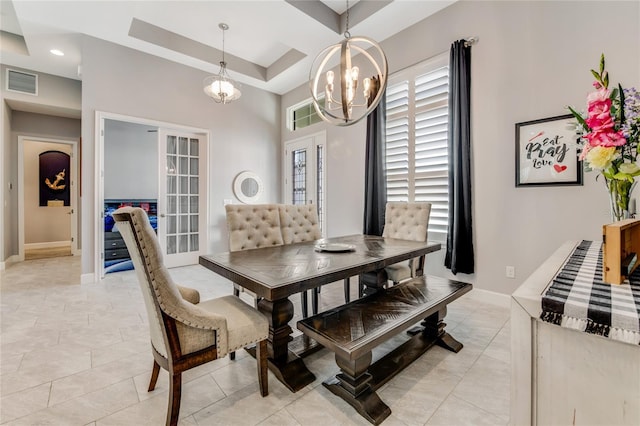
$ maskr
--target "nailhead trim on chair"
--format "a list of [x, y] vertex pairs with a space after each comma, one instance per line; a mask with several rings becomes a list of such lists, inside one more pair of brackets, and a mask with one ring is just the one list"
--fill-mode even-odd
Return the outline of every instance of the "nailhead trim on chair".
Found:
[[171, 317], [181, 322], [194, 328], [206, 330], [211, 330], [215, 332], [216, 342], [216, 347], [221, 347], [219, 328], [211, 327], [206, 327], [199, 324], [195, 324], [172, 311], [162, 300], [159, 296], [159, 290], [156, 279], [155, 270], [151, 268], [151, 264], [147, 252], [147, 248], [142, 237], [143, 233], [142, 232], [141, 226], [137, 220], [131, 214], [132, 223], [145, 258], [145, 262], [150, 276], [151, 283], [162, 311]]

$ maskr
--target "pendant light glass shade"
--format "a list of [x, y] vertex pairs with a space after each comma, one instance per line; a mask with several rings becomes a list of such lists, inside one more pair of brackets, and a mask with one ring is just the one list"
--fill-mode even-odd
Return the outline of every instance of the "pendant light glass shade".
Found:
[[223, 37], [222, 60], [220, 63], [220, 70], [218, 74], [205, 78], [203, 90], [209, 96], [216, 102], [225, 104], [240, 98], [241, 94], [239, 89], [240, 85], [235, 81], [229, 77], [226, 67], [226, 63], [224, 59], [224, 32], [229, 28], [227, 24], [220, 23], [219, 28], [223, 30]]

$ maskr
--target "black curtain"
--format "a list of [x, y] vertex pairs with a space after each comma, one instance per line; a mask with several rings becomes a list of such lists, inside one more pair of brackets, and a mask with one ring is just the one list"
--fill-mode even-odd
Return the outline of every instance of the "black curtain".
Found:
[[384, 93], [378, 105], [367, 117], [366, 151], [365, 168], [365, 196], [364, 223], [363, 232], [367, 235], [382, 235], [385, 217], [386, 195], [385, 158], [386, 134], [386, 97]]
[[450, 53], [449, 105], [448, 145], [449, 163], [449, 207], [448, 232], [445, 262], [445, 266], [451, 270], [454, 275], [459, 272], [469, 274], [474, 272], [474, 258], [472, 224], [472, 192], [471, 169], [470, 124], [471, 47], [463, 40], [453, 42]]

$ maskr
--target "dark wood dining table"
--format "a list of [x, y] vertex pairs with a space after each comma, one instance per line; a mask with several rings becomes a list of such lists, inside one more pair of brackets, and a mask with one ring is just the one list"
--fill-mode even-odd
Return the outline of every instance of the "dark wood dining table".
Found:
[[[353, 235], [323, 239], [316, 241], [200, 256], [199, 264], [256, 294], [259, 299], [258, 308], [269, 320], [268, 356], [270, 370], [294, 393], [316, 380], [314, 374], [307, 369], [300, 355], [308, 349], [308, 345], [298, 342], [306, 336], [291, 337], [292, 329], [289, 323], [293, 317], [294, 311], [289, 296], [320, 286], [370, 272], [383, 270], [386, 266], [433, 252], [442, 248], [439, 242], [419, 242], [366, 235]], [[315, 246], [320, 243], [329, 244], [344, 244], [354, 246], [352, 251], [336, 252], [318, 251]], [[369, 283], [370, 289], [381, 288], [383, 283]]]

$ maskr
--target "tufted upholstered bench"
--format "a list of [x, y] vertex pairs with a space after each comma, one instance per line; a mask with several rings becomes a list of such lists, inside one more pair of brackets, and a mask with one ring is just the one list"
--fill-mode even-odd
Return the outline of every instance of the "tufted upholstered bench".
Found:
[[[237, 251], [302, 242], [313, 241], [322, 238], [316, 206], [312, 204], [300, 205], [274, 204], [259, 204], [253, 205], [229, 204], [225, 206], [229, 238], [229, 245], [230, 251]], [[301, 294], [303, 317], [307, 317], [308, 309], [308, 301], [306, 291]], [[313, 313], [317, 313], [319, 287], [313, 290]], [[240, 289], [236, 284], [234, 294], [239, 295]]]

